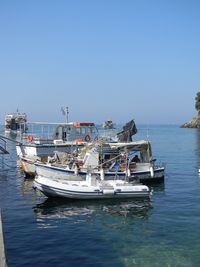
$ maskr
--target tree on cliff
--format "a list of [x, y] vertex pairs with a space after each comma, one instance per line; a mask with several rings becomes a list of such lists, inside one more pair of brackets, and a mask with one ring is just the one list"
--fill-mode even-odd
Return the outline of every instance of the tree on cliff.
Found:
[[195, 107], [198, 112], [198, 115], [200, 115], [200, 93], [199, 91], [196, 95], [195, 99], [196, 103], [195, 101]]

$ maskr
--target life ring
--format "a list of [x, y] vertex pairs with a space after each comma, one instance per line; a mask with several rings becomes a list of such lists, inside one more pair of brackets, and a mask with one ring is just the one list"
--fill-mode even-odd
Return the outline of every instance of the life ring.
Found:
[[88, 142], [91, 140], [90, 136], [88, 135], [85, 136], [85, 141]]
[[27, 138], [29, 141], [33, 141], [33, 136], [32, 135], [28, 135]]

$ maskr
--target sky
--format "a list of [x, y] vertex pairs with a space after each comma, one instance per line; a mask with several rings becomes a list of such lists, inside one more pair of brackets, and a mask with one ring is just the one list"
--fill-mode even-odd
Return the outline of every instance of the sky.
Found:
[[109, 119], [116, 123], [124, 123], [133, 118], [137, 124], [181, 124], [189, 120], [197, 114], [195, 107], [195, 97], [200, 88], [200, 0], [194, 0], [92, 0], [0, 0], [0, 122], [3, 123], [6, 114], [18, 110], [27, 113], [29, 121], [61, 122], [65, 120], [61, 112], [61, 107], [69, 107], [69, 121], [91, 121], [97, 123], [101, 123]]

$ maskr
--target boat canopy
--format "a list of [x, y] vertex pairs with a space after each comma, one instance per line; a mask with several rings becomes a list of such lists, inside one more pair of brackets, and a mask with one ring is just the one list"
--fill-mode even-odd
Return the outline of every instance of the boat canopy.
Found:
[[[97, 151], [99, 154], [99, 156], [102, 155], [104, 159], [109, 159], [123, 154], [126, 153], [128, 154], [128, 158], [131, 160], [134, 154], [139, 154], [139, 155], [141, 162], [146, 163], [150, 162], [152, 160], [152, 156], [151, 145], [149, 141], [142, 140], [138, 141], [122, 143], [117, 142], [115, 143], [97, 143], [93, 145], [95, 146], [89, 145], [89, 150], [86, 150], [86, 152], [87, 158], [91, 156], [92, 157], [96, 159], [96, 160], [95, 164], [93, 162], [92, 165], [97, 165], [98, 165], [96, 153]], [[81, 150], [84, 154], [85, 149]]]
[[109, 144], [112, 149], [115, 149], [128, 152], [129, 153], [139, 152], [140, 153], [140, 157], [143, 163], [144, 162], [148, 162], [152, 160], [152, 151], [150, 142], [145, 140], [139, 140], [141, 141], [136, 141], [125, 143], [127, 142], [121, 143], [123, 142], [109, 143]]

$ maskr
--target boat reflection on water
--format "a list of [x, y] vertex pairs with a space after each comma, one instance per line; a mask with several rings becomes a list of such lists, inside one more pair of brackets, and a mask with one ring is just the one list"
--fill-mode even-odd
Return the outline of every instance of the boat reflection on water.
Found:
[[166, 183], [162, 182], [158, 184], [156, 184], [149, 186], [150, 189], [153, 193], [153, 195], [155, 191], [155, 193], [158, 192], [164, 192], [165, 190], [165, 184]]
[[147, 199], [121, 199], [83, 200], [74, 200], [62, 198], [46, 198], [41, 194], [39, 200], [39, 196], [37, 193], [37, 200], [41, 202], [32, 208], [36, 216], [36, 220], [38, 228], [54, 228], [59, 227], [62, 219], [62, 223], [66, 224], [70, 223], [74, 224], [85, 223], [89, 223], [93, 224], [97, 220], [104, 223], [110, 227], [113, 227], [106, 221], [115, 221], [116, 225], [120, 227], [122, 225], [126, 225], [125, 221], [130, 219], [134, 221], [139, 220], [147, 220], [151, 214], [153, 206], [152, 201], [153, 203], [154, 196], [158, 196], [165, 192], [165, 184], [162, 183], [150, 186], [150, 188], [153, 192], [152, 197]]
[[81, 221], [92, 221], [97, 214], [104, 216], [105, 214], [113, 216], [128, 217], [142, 218], [144, 219], [148, 218], [149, 211], [152, 207], [151, 201], [150, 199], [140, 200], [114, 200], [102, 200], [98, 201], [92, 200], [87, 201], [87, 200], [80, 201], [80, 200], [51, 199], [50, 199], [46, 199], [43, 203], [37, 204], [33, 209], [36, 215], [36, 219], [39, 227], [56, 227], [52, 220], [64, 219], [73, 220], [75, 224]]

